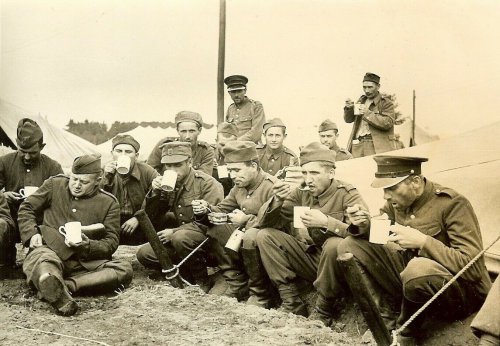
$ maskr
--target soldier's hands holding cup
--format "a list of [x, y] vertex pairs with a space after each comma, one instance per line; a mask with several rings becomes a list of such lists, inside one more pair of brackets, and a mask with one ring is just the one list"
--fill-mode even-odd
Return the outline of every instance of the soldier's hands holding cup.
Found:
[[153, 190], [160, 190], [161, 188], [162, 177], [163, 178], [160, 174], [160, 176], [158, 176], [153, 180], [152, 185]]
[[388, 240], [390, 242], [394, 242], [400, 246], [405, 249], [422, 249], [426, 241], [427, 236], [418, 230], [409, 226], [405, 226], [396, 223], [395, 225], [390, 225], [390, 231], [393, 233], [389, 235]]
[[234, 224], [239, 225], [244, 225], [249, 220], [251, 216], [246, 214], [242, 211], [238, 209], [236, 209], [232, 211], [234, 212], [229, 213], [228, 216], [229, 220]]
[[104, 171], [105, 173], [114, 174], [116, 171], [117, 165], [117, 161], [109, 161], [104, 167]]
[[193, 209], [193, 213], [196, 215], [198, 215], [205, 214], [209, 212], [209, 203], [204, 200], [193, 200], [191, 203]]
[[354, 103], [349, 97], [345, 102], [345, 107], [348, 108], [352, 108], [354, 107]]
[[354, 225], [359, 227], [362, 232], [369, 230], [370, 220], [370, 215], [368, 210], [362, 205], [358, 204], [355, 204], [346, 208], [346, 213], [350, 223]]
[[279, 180], [273, 185], [273, 193], [279, 200], [283, 200], [289, 195], [291, 191], [291, 187], [290, 184]]

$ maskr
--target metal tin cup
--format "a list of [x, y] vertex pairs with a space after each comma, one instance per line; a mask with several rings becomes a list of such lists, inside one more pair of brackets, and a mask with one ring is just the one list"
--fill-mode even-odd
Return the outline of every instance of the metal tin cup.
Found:
[[370, 229], [369, 242], [377, 244], [387, 244], [390, 231], [390, 220], [386, 219], [371, 218]]
[[229, 249], [235, 252], [239, 252], [242, 243], [242, 239], [244, 234], [244, 230], [236, 229], [235, 229], [228, 240], [225, 246], [225, 248]]
[[208, 214], [208, 218], [210, 222], [216, 225], [224, 224], [228, 223], [228, 215], [225, 213], [217, 212], [213, 212]]
[[25, 198], [29, 196], [38, 190], [38, 187], [36, 186], [25, 186], [25, 187], [20, 189], [19, 193]]
[[219, 178], [227, 178], [229, 177], [229, 173], [226, 165], [221, 165], [217, 167], [218, 175]]
[[67, 222], [64, 226], [60, 226], [59, 228], [59, 232], [65, 237], [67, 243], [71, 242], [76, 244], [81, 242], [82, 240], [82, 233], [81, 229], [82, 227], [80, 222], [74, 221], [76, 222]]
[[175, 185], [177, 180], [177, 174], [175, 171], [171, 170], [167, 170], [163, 173], [163, 177], [161, 182], [161, 186], [162, 190], [169, 192], [173, 191], [175, 189]]
[[117, 164], [116, 171], [120, 174], [124, 175], [129, 173], [130, 169], [131, 162], [131, 158], [128, 156], [122, 155], [117, 158]]
[[301, 215], [302, 217], [306, 211], [310, 210], [310, 207], [304, 206], [294, 206], [293, 217], [293, 224], [294, 228], [306, 228], [301, 219]]

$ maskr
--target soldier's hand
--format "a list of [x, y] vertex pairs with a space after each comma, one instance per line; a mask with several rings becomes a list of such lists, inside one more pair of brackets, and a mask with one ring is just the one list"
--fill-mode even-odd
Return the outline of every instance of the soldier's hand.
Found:
[[7, 191], [3, 193], [8, 203], [12, 203], [19, 200], [24, 198], [24, 196], [19, 193], [12, 191]]
[[77, 249], [84, 248], [88, 246], [89, 246], [90, 242], [89, 238], [83, 233], [82, 234], [82, 241], [78, 243], [74, 243], [70, 241], [68, 241], [66, 242], [67, 246], [72, 247]]
[[354, 103], [349, 97], [345, 102], [345, 107], [348, 108], [352, 108], [354, 107]]
[[365, 114], [366, 110], [366, 108], [365, 104], [359, 104], [359, 114], [361, 115]]
[[388, 242], [394, 242], [400, 246], [405, 249], [422, 249], [426, 241], [427, 236], [418, 230], [409, 226], [404, 226], [396, 223], [395, 225], [390, 225], [390, 230], [393, 234], [389, 235]]
[[152, 189], [155, 190], [160, 190], [161, 188], [161, 182], [163, 177], [161, 176], [157, 176], [152, 182]]
[[203, 200], [193, 200], [191, 203], [193, 210], [193, 212], [195, 215], [199, 215], [208, 213], [209, 209], [208, 211], [209, 203]]
[[160, 240], [163, 244], [166, 244], [171, 241], [172, 237], [174, 232], [173, 229], [167, 229], [160, 231], [157, 233]]
[[30, 240], [29, 248], [33, 249], [39, 247], [43, 245], [43, 241], [42, 236], [41, 234], [36, 234], [32, 236]]
[[306, 228], [318, 227], [319, 228], [326, 228], [328, 225], [328, 220], [327, 216], [317, 209], [312, 209], [305, 211], [305, 212], [301, 217], [301, 219], [303, 223]]
[[107, 173], [111, 174], [115, 174], [117, 166], [117, 161], [109, 161], [104, 167], [104, 172]]
[[278, 199], [283, 200], [289, 195], [291, 191], [291, 187], [289, 183], [284, 182], [278, 180], [273, 186], [273, 193]]
[[370, 222], [370, 215], [368, 210], [364, 206], [359, 204], [355, 204], [355, 205], [347, 207], [345, 212], [351, 224], [357, 226], [362, 230], [368, 229]]
[[137, 218], [135, 217], [133, 217], [131, 218], [125, 222], [123, 224], [121, 227], [122, 231], [127, 234], [131, 234], [132, 233], [136, 230], [139, 225], [139, 222]]
[[247, 224], [245, 223], [249, 220], [251, 216], [246, 214], [242, 211], [238, 209], [236, 209], [232, 211], [234, 212], [229, 213], [228, 216], [229, 220], [234, 224], [236, 225], [240, 225]]

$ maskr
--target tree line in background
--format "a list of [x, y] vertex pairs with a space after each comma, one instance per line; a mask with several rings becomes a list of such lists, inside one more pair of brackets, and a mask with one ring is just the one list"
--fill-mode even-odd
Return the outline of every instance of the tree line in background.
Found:
[[113, 122], [109, 129], [107, 124], [94, 121], [90, 121], [86, 120], [82, 122], [77, 122], [71, 119], [66, 126], [68, 132], [72, 133], [96, 145], [101, 144], [113, 138], [118, 134], [130, 131], [140, 126], [145, 127], [149, 126], [154, 128], [159, 127], [164, 129], [170, 127], [175, 127], [175, 123], [169, 122], [123, 122], [117, 121]]
[[[77, 122], [72, 119], [71, 118], [66, 126], [68, 131], [96, 145], [101, 144], [111, 139], [120, 133], [131, 131], [139, 126], [144, 127], [153, 127], [170, 128], [175, 127], [175, 123], [171, 122], [123, 122], [117, 121], [113, 122], [110, 128], [104, 122], [100, 123], [95, 121], [90, 121], [86, 120], [82, 122]], [[404, 117], [398, 109], [397, 111], [398, 105], [396, 94], [382, 94], [391, 99], [394, 105], [396, 119], [395, 124], [400, 125], [411, 117], [406, 116]], [[208, 129], [214, 126], [214, 125], [204, 123], [202, 127]]]

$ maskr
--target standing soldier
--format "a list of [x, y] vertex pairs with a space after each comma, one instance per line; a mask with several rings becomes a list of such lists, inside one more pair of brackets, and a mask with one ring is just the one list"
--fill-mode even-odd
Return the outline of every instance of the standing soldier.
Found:
[[161, 174], [163, 174], [161, 161], [162, 157], [162, 146], [166, 143], [174, 141], [187, 142], [191, 143], [192, 155], [192, 167], [196, 170], [198, 170], [210, 175], [212, 174], [214, 159], [214, 149], [207, 143], [202, 141], [198, 141], [198, 137], [202, 130], [203, 122], [201, 114], [189, 111], [182, 111], [176, 114], [175, 119], [176, 128], [179, 136], [178, 138], [172, 137], [166, 137], [160, 140], [155, 146], [148, 158], [147, 163], [154, 168]]
[[319, 125], [318, 131], [320, 139], [321, 144], [325, 145], [331, 150], [333, 150], [336, 154], [335, 162], [346, 160], [353, 158], [350, 152], [343, 148], [340, 148], [337, 143], [337, 140], [339, 136], [337, 124], [328, 119], [327, 119]]
[[[63, 173], [61, 165], [47, 156], [40, 153], [44, 147], [42, 130], [35, 121], [27, 118], [23, 118], [18, 122], [16, 143], [17, 142], [18, 150], [0, 157], [0, 190], [5, 189], [4, 195], [9, 207], [12, 218], [17, 226], [17, 218], [19, 206], [26, 197], [26, 192], [23, 196], [21, 189], [27, 190], [24, 187], [38, 187], [42, 185], [44, 181], [50, 177]], [[0, 251], [2, 254], [0, 258], [0, 265], [7, 266], [15, 266], [16, 256], [16, 251], [15, 244], [20, 241], [20, 236], [18, 231], [16, 231], [0, 240]]]
[[217, 134], [217, 141], [215, 151], [214, 168], [212, 176], [223, 185], [224, 189], [224, 196], [226, 196], [234, 185], [231, 179], [227, 173], [227, 168], [226, 164], [224, 160], [223, 149], [226, 143], [237, 139], [238, 129], [234, 123], [223, 122], [218, 125]]
[[[233, 141], [226, 144], [223, 151], [228, 168], [235, 185], [225, 199], [217, 205], [210, 204], [205, 201], [199, 201], [198, 206], [195, 212], [199, 217], [205, 214], [209, 211], [227, 214], [232, 225], [224, 224], [214, 225], [208, 229], [207, 235], [214, 240], [214, 245], [219, 247], [213, 252], [217, 257], [221, 271], [229, 287], [228, 295], [242, 301], [250, 297], [247, 303], [267, 308], [271, 307], [273, 300], [272, 287], [261, 261], [255, 238], [259, 230], [253, 226], [257, 223], [257, 214], [260, 208], [272, 195], [272, 188], [275, 178], [262, 171], [259, 165], [255, 143], [248, 141]], [[237, 228], [245, 228], [242, 243], [242, 247], [238, 253], [223, 250], [232, 232]]]
[[395, 117], [394, 106], [390, 98], [384, 96], [379, 92], [380, 84], [380, 77], [372, 73], [366, 73], [363, 79], [363, 88], [365, 95], [362, 95], [355, 104], [350, 99], [346, 100], [344, 111], [344, 120], [348, 123], [354, 123], [347, 148], [355, 158], [378, 154], [389, 151], [395, 150], [394, 135], [394, 129]]
[[[223, 188], [213, 177], [203, 172], [194, 170], [191, 163], [192, 153], [190, 143], [184, 142], [169, 142], [162, 147], [162, 160], [163, 170], [174, 171], [177, 175], [174, 191], [168, 192], [162, 190], [161, 186], [162, 176], [158, 177], [153, 181], [152, 189], [145, 198], [145, 210], [158, 232], [159, 239], [166, 247], [174, 261], [178, 262], [189, 254], [201, 243], [206, 239], [205, 228], [193, 220], [193, 209], [192, 204], [193, 200], [203, 199], [212, 204], [218, 204], [223, 198]], [[184, 278], [197, 284], [207, 293], [210, 288], [207, 270], [206, 259], [201, 248], [197, 253], [193, 254], [185, 265], [181, 267], [181, 273]], [[146, 267], [161, 270], [159, 261], [149, 242], [139, 248], [137, 254], [138, 261]]]
[[[115, 136], [112, 141], [112, 152], [113, 160], [107, 163], [104, 167], [104, 175], [100, 185], [104, 190], [112, 194], [117, 198], [120, 205], [120, 244], [125, 245], [138, 245], [147, 242], [147, 238], [140, 228], [138, 220], [135, 215], [141, 208], [146, 194], [151, 188], [153, 180], [159, 175], [157, 171], [145, 163], [136, 161], [139, 155], [140, 144], [130, 135], [125, 134]], [[127, 169], [121, 173], [117, 171], [117, 160], [124, 156], [128, 157], [130, 162]]]
[[[28, 284], [36, 288], [40, 296], [54, 307], [59, 315], [72, 315], [77, 311], [78, 307], [71, 294], [107, 291], [112, 291], [121, 285], [128, 285], [132, 278], [132, 268], [129, 262], [111, 259], [118, 246], [120, 222], [119, 205], [115, 197], [99, 189], [99, 183], [102, 173], [100, 155], [85, 155], [75, 159], [70, 177], [60, 175], [46, 180], [41, 187], [21, 204], [19, 211], [19, 225], [22, 241], [30, 250], [23, 264], [23, 270], [27, 277]], [[78, 223], [81, 228], [81, 241], [77, 242], [62, 235], [60, 228], [69, 222]], [[84, 233], [95, 226], [103, 228], [103, 234], [96, 239], [91, 239]], [[36, 214], [43, 214], [43, 220], [41, 224], [37, 222]]]
[[[282, 301], [282, 307], [285, 311], [307, 316], [307, 307], [300, 295], [300, 284], [302, 280], [313, 283], [318, 293], [315, 310], [309, 318], [321, 320], [328, 327], [332, 322], [332, 316], [338, 310], [342, 291], [342, 282], [337, 269], [334, 265], [337, 257], [337, 247], [347, 234], [346, 230], [349, 225], [345, 211], [351, 204], [365, 204], [358, 192], [352, 185], [335, 179], [335, 153], [316, 141], [303, 148], [300, 154], [300, 160], [306, 188], [302, 189], [298, 187], [292, 189], [289, 183], [278, 181], [273, 188], [273, 199], [264, 213], [264, 217], [260, 224], [262, 228], [257, 237], [257, 242], [265, 268], [270, 278], [279, 291]], [[293, 225], [297, 230], [291, 227], [292, 221], [297, 219], [297, 207], [307, 207], [307, 211], [300, 217], [301, 225]]]
[[227, 86], [227, 89], [230, 96], [234, 103], [229, 106], [226, 115], [226, 121], [235, 124], [238, 129], [238, 140], [243, 141], [250, 141], [257, 143], [261, 141], [262, 132], [265, 121], [265, 115], [263, 106], [260, 102], [249, 99], [246, 95], [248, 79], [247, 77], [240, 75], [233, 75], [225, 78], [224, 82]]
[[257, 151], [261, 167], [263, 171], [273, 176], [285, 167], [298, 165], [298, 159], [295, 153], [282, 144], [287, 136], [286, 131], [286, 127], [280, 118], [274, 118], [264, 124], [263, 128], [266, 145], [257, 145]]

